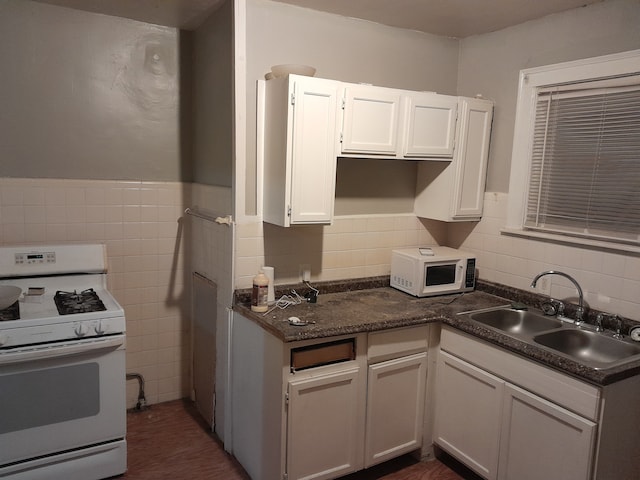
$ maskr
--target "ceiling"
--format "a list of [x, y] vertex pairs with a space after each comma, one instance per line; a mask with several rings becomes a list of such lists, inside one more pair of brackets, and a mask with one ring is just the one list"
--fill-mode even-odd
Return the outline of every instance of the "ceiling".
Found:
[[[363, 19], [386, 25], [444, 36], [460, 38], [490, 32], [555, 13], [605, 0], [274, 0], [279, 2], [350, 17]], [[188, 30], [195, 28], [225, 0], [35, 0], [42, 2], [82, 10], [116, 16]]]

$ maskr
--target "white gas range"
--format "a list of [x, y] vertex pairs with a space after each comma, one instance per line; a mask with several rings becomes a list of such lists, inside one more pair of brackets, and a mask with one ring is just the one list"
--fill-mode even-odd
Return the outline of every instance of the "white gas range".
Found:
[[33, 479], [96, 480], [120, 474], [126, 470], [125, 335], [125, 316], [122, 308], [106, 288], [106, 249], [104, 245], [76, 245], [0, 247], [0, 285], [13, 285], [22, 289], [20, 300], [0, 312], [0, 406], [0, 479]]

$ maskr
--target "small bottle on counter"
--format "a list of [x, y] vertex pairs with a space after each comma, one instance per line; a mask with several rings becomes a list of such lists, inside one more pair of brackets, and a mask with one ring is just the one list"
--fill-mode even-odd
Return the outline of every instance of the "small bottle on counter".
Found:
[[268, 288], [269, 280], [262, 270], [253, 278], [252, 300], [251, 310], [255, 312], [266, 312], [268, 309]]

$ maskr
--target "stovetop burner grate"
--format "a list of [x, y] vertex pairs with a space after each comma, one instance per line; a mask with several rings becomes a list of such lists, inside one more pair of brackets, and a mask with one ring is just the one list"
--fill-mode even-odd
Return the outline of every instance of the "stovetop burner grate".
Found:
[[69, 292], [61, 291], [57, 291], [54, 297], [54, 300], [59, 314], [63, 315], [102, 311], [107, 309], [93, 288], [89, 288], [78, 293], [77, 291]]
[[0, 321], [7, 321], [16, 320], [20, 319], [20, 314], [19, 301], [16, 301], [10, 306], [4, 309], [0, 310]]

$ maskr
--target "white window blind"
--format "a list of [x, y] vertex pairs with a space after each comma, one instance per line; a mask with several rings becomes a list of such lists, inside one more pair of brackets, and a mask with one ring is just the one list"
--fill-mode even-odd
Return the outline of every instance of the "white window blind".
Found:
[[534, 125], [527, 205], [524, 224], [525, 228], [569, 235], [635, 244], [640, 244], [640, 78], [634, 76], [621, 79], [573, 84], [538, 90]]

